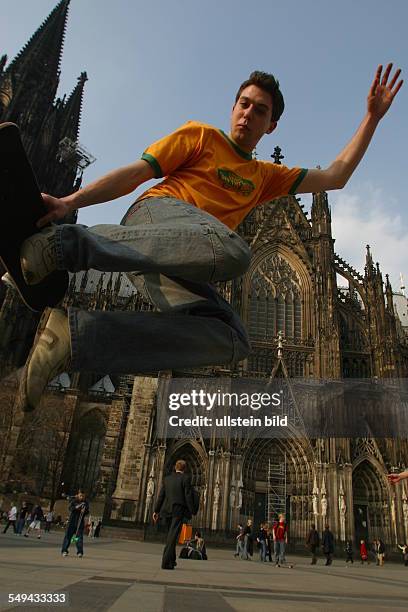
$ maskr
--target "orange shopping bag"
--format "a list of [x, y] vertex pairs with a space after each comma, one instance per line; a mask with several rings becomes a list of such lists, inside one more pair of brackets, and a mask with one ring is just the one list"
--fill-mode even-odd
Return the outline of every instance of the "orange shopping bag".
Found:
[[178, 542], [179, 544], [183, 544], [187, 541], [192, 539], [192, 526], [188, 524], [183, 523]]

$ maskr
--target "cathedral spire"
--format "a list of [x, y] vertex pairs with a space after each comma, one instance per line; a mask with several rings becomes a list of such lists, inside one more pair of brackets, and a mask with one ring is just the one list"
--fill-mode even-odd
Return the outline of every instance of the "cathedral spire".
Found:
[[84, 87], [85, 83], [88, 79], [86, 72], [82, 72], [78, 79], [77, 84], [71, 93], [62, 111], [62, 117], [63, 115], [61, 130], [60, 134], [61, 138], [68, 138], [73, 141], [77, 141], [79, 132]]
[[21, 111], [22, 101], [20, 97], [26, 98], [28, 93], [37, 92], [40, 88], [42, 94], [50, 103], [54, 100], [59, 81], [60, 65], [68, 11], [70, 0], [61, 0], [56, 6], [1, 75], [0, 90], [7, 89], [7, 108], [2, 107], [5, 113], [3, 120], [14, 120], [20, 123], [19, 118]]

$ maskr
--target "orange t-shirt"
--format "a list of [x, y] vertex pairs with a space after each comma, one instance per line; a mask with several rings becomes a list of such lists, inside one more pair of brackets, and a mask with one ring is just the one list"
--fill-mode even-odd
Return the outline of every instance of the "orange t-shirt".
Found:
[[290, 168], [270, 162], [253, 159], [251, 154], [244, 151], [222, 131], [211, 126], [199, 122], [189, 121], [174, 132], [148, 147], [142, 155], [142, 159], [148, 162], [154, 170], [156, 178], [165, 177], [163, 181], [144, 192], [139, 199], [161, 196], [171, 196], [196, 206], [214, 216], [230, 228], [235, 229], [251, 210], [256, 206], [283, 195], [293, 194], [307, 172], [304, 168]]

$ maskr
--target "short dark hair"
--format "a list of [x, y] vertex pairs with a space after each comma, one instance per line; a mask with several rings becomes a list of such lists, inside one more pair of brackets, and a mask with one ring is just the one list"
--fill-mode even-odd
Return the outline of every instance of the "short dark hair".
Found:
[[284, 99], [279, 87], [279, 81], [271, 74], [260, 71], [253, 71], [250, 75], [248, 79], [241, 84], [235, 98], [235, 103], [237, 102], [243, 90], [250, 85], [255, 85], [264, 91], [270, 94], [272, 99], [272, 121], [278, 121], [284, 110]]

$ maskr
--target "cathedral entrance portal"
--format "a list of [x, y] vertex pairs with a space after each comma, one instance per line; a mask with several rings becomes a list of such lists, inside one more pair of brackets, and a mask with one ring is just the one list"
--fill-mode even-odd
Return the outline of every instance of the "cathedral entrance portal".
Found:
[[386, 488], [376, 467], [371, 461], [365, 459], [357, 464], [353, 472], [353, 497], [354, 503], [353, 507], [354, 515], [355, 539], [357, 546], [362, 538], [370, 543], [375, 539], [389, 540], [389, 510], [387, 501], [388, 497]]

